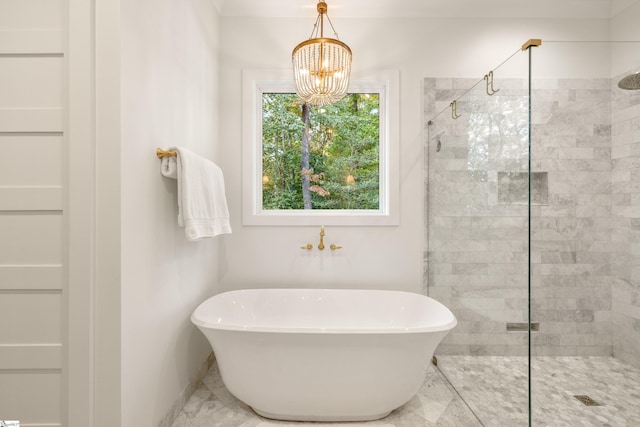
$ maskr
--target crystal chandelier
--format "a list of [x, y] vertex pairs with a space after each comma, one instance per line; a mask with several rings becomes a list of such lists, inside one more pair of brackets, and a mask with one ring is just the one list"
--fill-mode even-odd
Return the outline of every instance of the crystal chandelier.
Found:
[[324, 106], [337, 102], [345, 96], [348, 88], [351, 69], [351, 60], [352, 56], [351, 49], [339, 39], [327, 14], [327, 19], [334, 33], [335, 38], [325, 38], [323, 33], [324, 25], [324, 17], [327, 13], [327, 4], [320, 0], [317, 6], [318, 16], [310, 38], [298, 44], [292, 52], [292, 59], [294, 75], [294, 82], [298, 96], [305, 102], [311, 105]]

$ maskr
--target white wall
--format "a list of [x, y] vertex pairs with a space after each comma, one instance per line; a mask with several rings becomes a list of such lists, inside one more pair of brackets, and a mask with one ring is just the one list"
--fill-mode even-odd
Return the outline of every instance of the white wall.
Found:
[[168, 1], [139, 0], [122, 3], [122, 69], [121, 213], [122, 219], [121, 245], [122, 363], [122, 427], [156, 426], [196, 375], [211, 350], [203, 336], [189, 321], [190, 314], [197, 305], [217, 290], [218, 246], [226, 236], [193, 243], [186, 242], [183, 229], [177, 226], [176, 181], [160, 176], [160, 162], [155, 155], [155, 148], [180, 145], [217, 162], [218, 132], [218, 18], [210, 0]]
[[640, 71], [640, 27], [638, 24], [638, 17], [640, 17], [640, 2], [637, 2], [626, 9], [611, 20], [611, 40], [623, 42], [624, 41], [636, 41], [636, 43], [615, 43], [612, 47], [612, 66], [611, 75], [616, 76], [631, 70]]
[[[607, 39], [609, 32], [608, 20], [407, 19], [341, 19], [332, 15], [332, 21], [341, 38], [354, 51], [353, 70], [400, 69], [400, 225], [396, 227], [328, 227], [326, 240], [343, 245], [341, 253], [300, 251], [301, 244], [317, 243], [319, 227], [243, 227], [241, 223], [242, 135], [241, 73], [243, 69], [289, 69], [291, 49], [310, 34], [315, 16], [308, 19], [265, 19], [226, 17], [222, 19], [221, 60], [221, 155], [226, 173], [228, 195], [234, 235], [225, 242], [221, 257], [221, 285], [223, 289], [278, 286], [379, 288], [421, 292], [423, 277], [423, 146], [422, 82], [424, 77], [469, 77], [478, 79], [516, 51], [531, 37], [544, 39], [571, 40]], [[518, 78], [526, 74], [526, 70], [505, 68], [502, 72]], [[582, 71], [577, 63], [575, 73]]]

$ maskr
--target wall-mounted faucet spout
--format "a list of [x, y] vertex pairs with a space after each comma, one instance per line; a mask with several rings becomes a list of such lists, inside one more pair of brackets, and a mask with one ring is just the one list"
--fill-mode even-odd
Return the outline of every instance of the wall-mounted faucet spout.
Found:
[[321, 226], [320, 237], [320, 241], [318, 247], [319, 250], [323, 250], [325, 247], [323, 240], [323, 239], [325, 235], [325, 230], [324, 226]]

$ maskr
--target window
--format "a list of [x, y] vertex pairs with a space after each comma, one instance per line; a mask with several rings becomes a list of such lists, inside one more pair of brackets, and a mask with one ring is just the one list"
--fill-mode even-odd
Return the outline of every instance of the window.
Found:
[[397, 155], [398, 151], [398, 72], [382, 72], [368, 78], [353, 78], [348, 95], [341, 102], [325, 107], [302, 106], [294, 92], [290, 72], [268, 72], [255, 70], [243, 72], [243, 221], [244, 225], [398, 225]]
[[379, 93], [351, 93], [335, 104], [321, 107], [302, 105], [296, 93], [262, 93], [262, 210], [318, 209], [339, 210], [379, 210], [379, 160], [380, 100]]

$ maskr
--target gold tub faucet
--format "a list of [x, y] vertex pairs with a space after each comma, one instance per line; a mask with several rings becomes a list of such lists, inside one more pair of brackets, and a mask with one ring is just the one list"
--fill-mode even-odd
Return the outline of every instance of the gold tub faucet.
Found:
[[324, 226], [321, 226], [320, 237], [320, 241], [318, 247], [319, 250], [323, 250], [325, 247], [323, 240], [323, 239], [325, 235], [325, 230]]
[[[317, 247], [320, 251], [325, 249], [324, 239], [325, 233], [325, 227], [321, 225], [320, 235], [320, 239], [319, 243]], [[314, 247], [311, 243], [307, 243], [307, 244], [300, 247], [300, 249], [306, 250], [310, 250]], [[332, 244], [329, 246], [332, 251], [342, 249], [342, 246], [334, 244]]]

